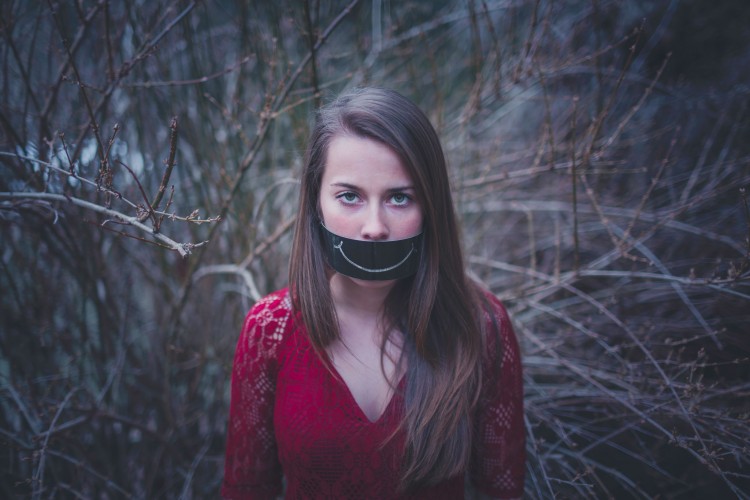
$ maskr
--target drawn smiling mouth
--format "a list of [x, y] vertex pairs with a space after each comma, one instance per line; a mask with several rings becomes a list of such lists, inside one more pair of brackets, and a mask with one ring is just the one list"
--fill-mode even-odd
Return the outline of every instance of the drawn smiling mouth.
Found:
[[410, 249], [406, 256], [398, 263], [388, 267], [379, 269], [368, 268], [360, 265], [355, 262], [349, 258], [346, 254], [343, 249], [343, 240], [338, 243], [339, 244], [332, 246], [339, 251], [344, 259], [350, 264], [358, 269], [363, 271], [375, 273], [379, 273], [391, 271], [397, 268], [406, 263], [409, 258], [415, 251], [414, 245], [412, 244]]
[[368, 280], [392, 280], [406, 278], [416, 273], [419, 266], [423, 243], [423, 233], [407, 238], [397, 240], [375, 241], [350, 239], [330, 232], [321, 221], [320, 230], [322, 249], [328, 264], [334, 271], [353, 278]]

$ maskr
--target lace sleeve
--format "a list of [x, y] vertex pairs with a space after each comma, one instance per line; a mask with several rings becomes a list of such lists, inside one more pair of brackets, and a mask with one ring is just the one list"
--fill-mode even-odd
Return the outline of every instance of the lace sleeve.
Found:
[[483, 366], [483, 387], [476, 418], [476, 444], [471, 468], [473, 485], [483, 493], [498, 498], [517, 498], [523, 495], [525, 467], [525, 433], [523, 411], [522, 369], [518, 343], [505, 307], [493, 296], [487, 293], [486, 342], [486, 355]]
[[276, 379], [280, 344], [289, 323], [290, 313], [287, 295], [277, 292], [256, 303], [246, 317], [238, 342], [234, 359], [231, 386], [231, 399], [225, 458], [224, 478], [221, 493], [224, 498], [263, 499], [273, 499], [281, 494], [281, 467], [278, 460], [273, 425]]

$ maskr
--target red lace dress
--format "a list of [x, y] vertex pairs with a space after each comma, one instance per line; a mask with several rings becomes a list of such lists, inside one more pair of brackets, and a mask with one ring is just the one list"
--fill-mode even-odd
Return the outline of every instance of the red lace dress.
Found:
[[[232, 499], [272, 499], [282, 494], [282, 470], [286, 480], [286, 499], [311, 498], [391, 499], [395, 498], [460, 499], [464, 497], [464, 476], [447, 478], [438, 485], [404, 496], [398, 494], [400, 462], [403, 455], [403, 435], [385, 442], [399, 424], [403, 410], [403, 398], [397, 390], [382, 416], [372, 423], [363, 413], [341, 378], [326, 368], [309, 343], [303, 326], [293, 318], [289, 296], [285, 288], [268, 296], [256, 303], [247, 316], [237, 345], [232, 376], [231, 401], [222, 496]], [[505, 309], [494, 297], [490, 297], [494, 315], [488, 331], [496, 333], [488, 341], [487, 356], [484, 373], [483, 393], [475, 420], [476, 440], [470, 475], [475, 488], [493, 497], [518, 497], [522, 495], [525, 463], [525, 441], [523, 420], [521, 367], [517, 342]]]

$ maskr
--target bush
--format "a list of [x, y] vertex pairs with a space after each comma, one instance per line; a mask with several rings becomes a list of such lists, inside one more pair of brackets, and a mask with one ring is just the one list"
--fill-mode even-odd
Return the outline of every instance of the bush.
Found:
[[426, 109], [442, 136], [449, 159], [471, 272], [508, 304], [524, 351], [528, 443], [527, 494], [532, 498], [670, 497], [748, 497], [750, 243], [747, 68], [750, 57], [745, 8], [729, 0], [710, 3], [713, 28], [700, 25], [705, 2], [553, 2], [537, 0], [446, 2], [357, 2], [341, 2], [99, 2], [7, 2], [2, 5], [0, 56], [0, 230], [1, 244], [0, 433], [3, 443], [1, 494], [5, 497], [214, 497], [221, 481], [231, 359], [243, 314], [259, 296], [285, 285], [301, 157], [313, 108], [345, 87], [371, 83], [395, 87]]

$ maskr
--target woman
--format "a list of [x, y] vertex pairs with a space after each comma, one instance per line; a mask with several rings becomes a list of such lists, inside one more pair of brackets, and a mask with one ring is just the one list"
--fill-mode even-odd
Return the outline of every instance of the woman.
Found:
[[282, 494], [282, 474], [286, 479], [286, 498], [463, 498], [466, 472], [476, 490], [489, 497], [510, 498], [522, 496], [525, 463], [521, 369], [518, 347], [507, 313], [497, 299], [466, 278], [443, 152], [430, 120], [411, 102], [392, 90], [369, 88], [347, 93], [319, 111], [306, 153], [288, 288], [274, 293], [256, 303], [245, 320], [234, 361], [231, 406], [222, 494], [227, 498], [274, 498]]

